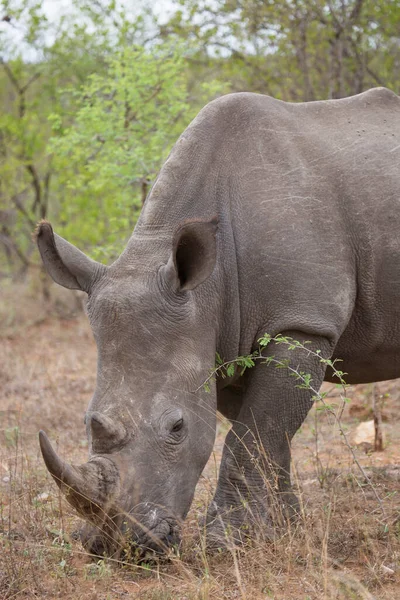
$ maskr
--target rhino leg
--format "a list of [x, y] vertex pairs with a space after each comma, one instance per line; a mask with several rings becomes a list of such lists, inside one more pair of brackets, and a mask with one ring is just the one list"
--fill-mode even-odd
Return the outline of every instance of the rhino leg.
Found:
[[[225, 545], [229, 537], [235, 542], [241, 541], [247, 533], [263, 530], [267, 533], [273, 531], [272, 526], [282, 521], [282, 517], [289, 517], [296, 513], [298, 506], [297, 499], [292, 490], [290, 479], [290, 441], [303, 422], [312, 404], [313, 392], [295, 387], [300, 383], [293, 377], [288, 377], [287, 368], [277, 368], [273, 364], [267, 365], [260, 362], [253, 368], [247, 371], [242, 406], [236, 420], [226, 438], [216, 492], [207, 516], [207, 524], [209, 544]], [[313, 389], [318, 390], [324, 379], [325, 365], [321, 363], [320, 358], [307, 352], [303, 349], [289, 350], [286, 344], [268, 346], [268, 355], [273, 356], [276, 361], [289, 361], [291, 366], [311, 375]], [[327, 358], [332, 355], [333, 345], [325, 338], [289, 332], [290, 336], [300, 341], [311, 341], [310, 349], [321, 351], [321, 356]]]

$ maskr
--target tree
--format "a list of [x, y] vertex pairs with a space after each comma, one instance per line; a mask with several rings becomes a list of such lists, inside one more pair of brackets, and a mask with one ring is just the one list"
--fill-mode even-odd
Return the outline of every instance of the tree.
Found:
[[[144, 19], [138, 16], [128, 23], [123, 9], [114, 2], [92, 2], [77, 0], [69, 13], [52, 22], [48, 22], [41, 3], [34, 0], [2, 0], [0, 6], [0, 99], [2, 106], [0, 117], [0, 274], [24, 273], [31, 264], [36, 262], [31, 234], [38, 220], [57, 213], [58, 199], [62, 193], [60, 181], [47, 143], [53, 131], [48, 117], [54, 113], [70, 118], [69, 124], [73, 121], [75, 96], [69, 93], [66, 105], [65, 87], [78, 89], [93, 71], [100, 74], [107, 68], [106, 59], [121, 40], [141, 39], [144, 29]], [[101, 18], [101, 10], [105, 11]]]
[[101, 247], [101, 254], [117, 252], [132, 227], [149, 186], [174, 140], [202, 105], [219, 93], [248, 90], [265, 93], [289, 101], [303, 101], [346, 96], [376, 85], [385, 85], [398, 92], [400, 81], [400, 0], [329, 0], [179, 0], [170, 22], [159, 25], [148, 10], [131, 10], [131, 5], [121, 0], [74, 0], [68, 13], [49, 23], [38, 0], [0, 0], [0, 128], [0, 274], [24, 271], [36, 260], [30, 234], [37, 219], [49, 217], [74, 241]]
[[215, 95], [215, 90], [229, 90], [227, 85], [215, 86], [209, 78], [209, 84], [200, 84], [188, 75], [187, 60], [194, 50], [173, 40], [157, 44], [155, 23], [149, 11], [130, 11], [125, 3], [112, 0], [75, 0], [68, 13], [51, 22], [46, 19], [41, 2], [34, 0], [1, 0], [0, 19], [0, 98], [4, 107], [0, 117], [0, 163], [1, 167], [0, 196], [0, 273], [24, 272], [37, 260], [31, 235], [38, 219], [49, 218], [71, 239], [84, 246], [97, 247], [97, 255], [117, 251], [132, 228], [150, 185], [171, 145], [200, 107]]
[[316, 99], [336, 98], [357, 93], [377, 85], [385, 85], [397, 91], [400, 81], [400, 1], [385, 2], [381, 0], [276, 0], [216, 0], [211, 3], [206, 0], [182, 0], [176, 4], [179, 8], [169, 23], [160, 30], [161, 35], [169, 35], [172, 31], [202, 43], [209, 56], [219, 57], [221, 68], [231, 77], [234, 88], [240, 90], [246, 89], [262, 92], [287, 100], [304, 101]]
[[0, 160], [1, 168], [0, 191], [0, 246], [4, 251], [5, 262], [2, 267], [8, 272], [25, 272], [32, 262], [31, 257], [34, 246], [31, 237], [37, 220], [47, 217], [52, 198], [51, 191], [57, 183], [51, 157], [47, 150], [47, 143], [52, 131], [47, 117], [55, 110], [62, 110], [60, 87], [68, 84], [79, 85], [94, 68], [94, 63], [107, 49], [100, 47], [94, 35], [88, 35], [85, 27], [77, 25], [71, 29], [60, 25], [56, 27], [49, 23], [41, 8], [41, 3], [28, 0], [10, 2], [2, 0], [2, 20], [4, 25], [0, 32], [0, 98], [3, 108], [0, 115]]
[[[79, 90], [66, 91], [66, 104], [71, 93], [74, 99], [74, 115], [53, 115], [52, 119], [55, 135], [50, 144], [63, 192], [58, 218], [62, 232], [71, 240], [81, 245], [90, 243], [97, 258], [104, 256], [116, 256], [120, 251], [136, 220], [152, 181], [164, 161], [171, 146], [201, 106], [221, 89], [221, 85], [207, 84], [198, 86], [196, 102], [191, 101], [187, 84], [186, 59], [191, 50], [173, 42], [161, 45], [153, 43], [150, 49], [140, 46], [127, 46], [109, 57], [104, 75], [92, 74], [85, 85]], [[71, 126], [64, 127], [64, 119], [71, 122]]]

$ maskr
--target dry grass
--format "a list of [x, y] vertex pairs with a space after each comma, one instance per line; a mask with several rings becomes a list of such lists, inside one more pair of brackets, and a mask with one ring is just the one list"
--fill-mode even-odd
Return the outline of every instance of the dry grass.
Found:
[[[372, 490], [360, 478], [348, 452], [325, 416], [319, 415], [317, 448], [315, 432], [315, 411], [311, 414], [297, 436], [293, 452], [296, 479], [304, 516], [294, 527], [278, 532], [274, 540], [254, 540], [241, 550], [210, 555], [204, 549], [204, 533], [198, 525], [214, 487], [226, 424], [221, 424], [214, 452], [199, 483], [194, 503], [184, 527], [184, 537], [180, 556], [157, 564], [127, 565], [110, 561], [91, 561], [73, 535], [80, 525], [80, 520], [59, 495], [40, 458], [37, 440], [37, 431], [43, 427], [57, 443], [60, 454], [77, 463], [86, 461], [86, 439], [82, 418], [95, 384], [96, 355], [89, 328], [84, 317], [69, 321], [46, 318], [44, 308], [31, 301], [24, 313], [25, 293], [21, 290], [12, 305], [13, 315], [3, 326], [0, 344], [0, 598], [53, 598], [96, 599], [141, 598], [149, 600], [204, 599], [346, 600], [377, 599], [398, 600], [400, 593], [400, 467], [400, 387], [398, 381], [380, 384], [382, 392], [390, 394], [384, 407], [387, 441], [384, 453], [361, 454], [359, 459], [367, 469], [385, 506], [386, 521], [382, 517]], [[359, 419], [369, 418], [370, 386], [358, 386], [354, 391], [354, 399], [344, 418], [345, 425], [352, 429]], [[5, 314], [4, 295], [0, 314]], [[8, 301], [15, 291], [8, 290]]]

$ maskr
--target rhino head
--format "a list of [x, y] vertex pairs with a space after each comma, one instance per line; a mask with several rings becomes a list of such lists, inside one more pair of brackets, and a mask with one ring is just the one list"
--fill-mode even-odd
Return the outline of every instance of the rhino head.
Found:
[[[80, 467], [67, 464], [56, 453], [44, 432], [40, 432], [40, 444], [46, 466], [69, 502], [88, 522], [82, 539], [89, 551], [99, 554], [115, 554], [123, 548], [137, 549], [139, 553], [145, 549], [164, 550], [179, 539], [180, 526], [190, 507], [196, 484], [212, 450], [216, 426], [216, 392], [206, 393], [202, 386], [214, 362], [216, 343], [216, 325], [212, 315], [215, 280], [216, 248], [217, 220], [186, 221], [167, 237], [168, 242], [157, 246], [149, 258], [140, 256], [144, 244], [132, 237], [127, 248], [117, 261], [108, 267], [94, 261], [54, 232], [48, 222], [39, 223], [36, 240], [46, 269], [55, 282], [67, 288], [82, 290], [88, 294], [87, 310], [98, 349], [98, 368], [96, 389], [84, 418], [89, 444], [89, 461]], [[199, 309], [198, 291], [207, 298]]]

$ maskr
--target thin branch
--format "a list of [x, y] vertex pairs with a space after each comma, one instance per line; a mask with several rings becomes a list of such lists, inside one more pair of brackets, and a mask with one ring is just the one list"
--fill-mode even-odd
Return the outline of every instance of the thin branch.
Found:
[[25, 113], [25, 93], [33, 82], [40, 77], [40, 73], [36, 72], [28, 81], [25, 85], [21, 86], [8, 64], [0, 56], [0, 64], [2, 64], [13, 86], [16, 90], [19, 97], [19, 115], [21, 119]]
[[4, 62], [3, 58], [0, 57], [0, 64], [2, 64], [12, 84], [18, 93], [19, 95], [21, 91], [19, 84], [12, 71], [6, 62]]
[[336, 14], [335, 10], [333, 9], [332, 2], [328, 1], [327, 0], [327, 4], [334, 23], [335, 37], [339, 38], [342, 32], [343, 32], [344, 26], [340, 21]]
[[367, 72], [375, 81], [375, 82], [379, 84], [379, 86], [385, 87], [387, 85], [371, 68], [366, 65], [365, 68]]
[[353, 24], [357, 20], [361, 13], [363, 6], [364, 0], [356, 0], [353, 8], [351, 12], [349, 17], [348, 24]]
[[353, 39], [349, 37], [348, 40], [350, 43], [355, 56], [359, 64], [363, 66], [367, 72], [380, 86], [385, 87], [386, 83], [366, 64], [363, 64], [362, 58], [358, 50], [357, 44], [355, 43]]
[[[340, 434], [343, 438], [344, 442], [351, 454], [354, 462], [360, 471], [365, 480], [371, 488], [376, 499], [380, 507], [383, 516], [386, 520], [387, 518], [386, 512], [381, 499], [368, 475], [358, 459], [353, 448], [350, 443], [342, 425], [340, 417], [338, 417], [335, 411], [330, 408], [325, 402], [323, 397], [318, 390], [317, 390], [310, 385], [309, 388], [312, 393], [321, 401], [328, 413], [332, 415], [339, 429]], [[287, 365], [285, 365], [288, 369], [305, 383], [306, 383], [304, 377], [295, 369]], [[281, 361], [272, 360], [271, 362], [275, 362], [279, 366], [283, 366]], [[315, 356], [319, 356], [307, 348], [304, 349]], [[343, 413], [344, 403], [343, 401], [343, 407], [340, 412], [340, 416]]]
[[25, 267], [29, 267], [30, 263], [29, 261], [12, 238], [10, 231], [4, 225], [2, 229], [4, 233], [0, 233], [0, 240], [4, 246], [9, 248], [9, 249], [13, 250]]
[[[238, 362], [246, 358], [251, 360], [253, 364], [261, 359], [268, 364], [274, 364], [280, 368], [284, 367], [298, 379], [302, 382], [301, 387], [310, 391], [315, 399], [321, 401], [327, 413], [332, 415], [337, 425], [345, 444], [352, 456], [354, 462], [358, 468], [365, 480], [372, 490], [385, 520], [387, 520], [386, 512], [381, 499], [378, 494], [370, 478], [356, 456], [355, 452], [349, 441], [341, 422], [341, 418], [345, 403], [345, 394], [347, 385], [343, 378], [343, 374], [334, 367], [335, 361], [323, 358], [319, 351], [312, 350], [293, 338], [283, 337], [279, 335], [268, 339], [267, 343], [259, 346], [259, 349], [246, 357], [241, 357], [228, 361], [222, 363], [212, 371], [209, 377], [194, 391], [196, 392], [203, 387], [218, 373], [226, 374], [227, 367], [233, 364], [238, 365]], [[311, 380], [310, 375], [300, 372], [298, 368], [291, 367], [287, 362], [264, 356], [262, 352], [266, 345], [271, 342], [282, 344], [287, 344], [290, 350], [296, 349], [301, 349], [315, 357], [322, 363], [332, 368], [340, 383], [344, 392], [341, 396], [342, 401], [342, 405], [338, 415], [325, 401], [325, 395], [311, 385]]]
[[[140, 109], [136, 110], [138, 111], [131, 112], [131, 107], [126, 101], [125, 106], [124, 128], [127, 129], [129, 125], [132, 121], [136, 120]], [[140, 108], [144, 105], [148, 104], [152, 100], [158, 95], [162, 88], [162, 83], [160, 82], [154, 89], [150, 95], [146, 99], [141, 101]]]
[[382, 402], [380, 396], [378, 387], [375, 382], [372, 389], [373, 411], [374, 426], [375, 430], [374, 449], [376, 451], [383, 451], [383, 437], [382, 414]]
[[40, 77], [40, 73], [38, 72], [36, 72], [28, 81], [20, 90], [21, 93], [25, 93], [29, 87], [34, 81]]
[[41, 200], [42, 196], [41, 191], [41, 185], [40, 180], [35, 167], [33, 164], [28, 164], [24, 166], [30, 174], [32, 179], [32, 184], [35, 191], [35, 198], [32, 207], [32, 211], [35, 211], [36, 209], [41, 207]]
[[35, 221], [34, 221], [24, 207], [20, 199], [20, 197], [24, 195], [27, 191], [26, 187], [23, 191], [18, 193], [11, 197], [11, 201], [26, 219], [30, 226], [34, 229], [36, 225]]
[[45, 177], [44, 182], [44, 191], [43, 200], [40, 209], [40, 213], [41, 219], [46, 219], [49, 199], [50, 184], [51, 176], [52, 174], [50, 170], [48, 170]]

